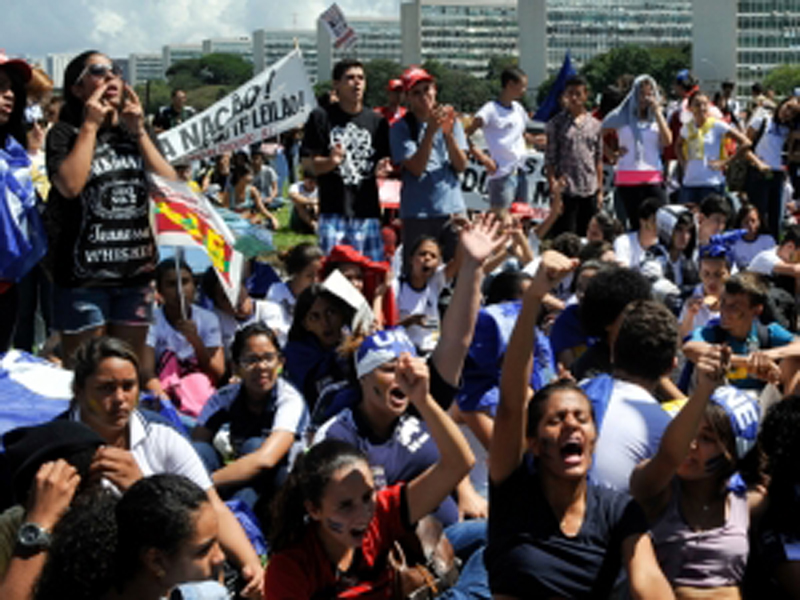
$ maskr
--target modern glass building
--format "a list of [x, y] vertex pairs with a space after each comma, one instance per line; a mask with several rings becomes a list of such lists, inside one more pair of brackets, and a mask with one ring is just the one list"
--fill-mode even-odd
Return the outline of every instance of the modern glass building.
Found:
[[203, 40], [202, 45], [202, 50], [203, 54], [219, 53], [240, 55], [249, 62], [253, 62], [253, 45], [250, 36], [241, 36], [229, 38], [214, 38]]
[[129, 55], [129, 61], [128, 65], [130, 81], [131, 85], [137, 85], [149, 81], [161, 81], [165, 79], [165, 70], [163, 64], [162, 54], [158, 53], [134, 53]]
[[203, 48], [202, 44], [171, 44], [162, 47], [162, 60], [165, 71], [176, 62], [200, 58], [203, 54]]

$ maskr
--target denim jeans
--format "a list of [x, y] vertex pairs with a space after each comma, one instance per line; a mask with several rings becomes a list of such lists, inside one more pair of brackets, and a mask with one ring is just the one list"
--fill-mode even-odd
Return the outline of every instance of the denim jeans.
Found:
[[454, 587], [446, 591], [438, 597], [456, 600], [473, 599], [491, 599], [491, 592], [489, 588], [488, 575], [483, 559], [484, 551], [487, 541], [487, 521], [482, 519], [465, 521], [453, 524], [445, 529], [445, 533], [459, 559], [464, 563], [458, 580]]

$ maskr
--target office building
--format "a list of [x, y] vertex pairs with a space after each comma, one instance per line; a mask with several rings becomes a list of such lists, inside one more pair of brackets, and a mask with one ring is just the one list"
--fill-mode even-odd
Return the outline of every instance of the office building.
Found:
[[64, 72], [68, 64], [78, 53], [53, 53], [46, 56], [44, 63], [44, 70], [53, 81], [56, 88], [59, 89], [63, 86]]
[[148, 81], [165, 80], [162, 54], [158, 53], [134, 53], [129, 55], [129, 61], [128, 65], [130, 81], [131, 85], [137, 85]]
[[203, 54], [203, 44], [171, 44], [162, 46], [162, 60], [164, 71], [168, 70], [174, 63], [182, 61], [200, 58]]
[[[463, 69], [479, 77], [486, 76], [489, 57], [499, 55], [518, 55], [518, 39], [520, 35], [517, 14], [517, 3], [512, 0], [413, 0], [401, 4], [402, 60], [403, 64], [418, 64], [428, 60], [436, 60], [452, 68]], [[528, 36], [527, 27], [523, 34]]]
[[355, 58], [365, 62], [377, 59], [391, 60], [397, 62], [401, 62], [401, 35], [400, 20], [393, 18], [361, 17], [347, 17], [347, 22], [354, 31], [357, 37], [357, 42], [348, 49], [334, 49], [330, 35], [326, 27], [319, 21], [317, 27], [318, 53], [318, 70], [321, 80], [329, 79], [332, 68], [335, 63], [345, 57]]
[[217, 53], [234, 54], [239, 55], [249, 62], [253, 62], [253, 44], [250, 36], [239, 36], [230, 38], [215, 38], [207, 39], [202, 41], [202, 54], [208, 54]]
[[316, 83], [318, 68], [317, 32], [313, 30], [268, 30], [260, 29], [253, 32], [252, 40], [254, 72], [258, 73], [285, 56], [296, 47], [300, 47], [308, 76], [312, 83]]

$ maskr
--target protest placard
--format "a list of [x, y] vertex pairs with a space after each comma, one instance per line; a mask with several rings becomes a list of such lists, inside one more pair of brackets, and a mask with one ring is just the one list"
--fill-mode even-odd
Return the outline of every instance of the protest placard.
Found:
[[296, 49], [279, 61], [258, 74], [242, 86], [204, 111], [178, 126], [159, 135], [158, 140], [167, 159], [171, 162], [181, 158], [197, 159], [234, 151], [239, 148], [277, 135], [292, 128], [302, 127], [316, 104], [314, 93], [306, 73], [300, 49]]
[[335, 2], [326, 10], [321, 14], [319, 18], [326, 27], [333, 41], [333, 46], [338, 50], [345, 50], [354, 45], [357, 41], [357, 35], [353, 29], [347, 22], [342, 11]]
[[243, 261], [242, 255], [234, 249], [236, 241], [231, 230], [206, 197], [194, 193], [184, 182], [167, 180], [151, 173], [152, 224], [157, 244], [162, 245], [200, 247], [206, 252], [226, 294], [233, 306], [237, 306]]

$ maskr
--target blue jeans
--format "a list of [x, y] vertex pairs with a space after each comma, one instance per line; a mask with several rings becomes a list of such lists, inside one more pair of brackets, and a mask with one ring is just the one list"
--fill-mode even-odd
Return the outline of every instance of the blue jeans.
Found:
[[527, 177], [523, 169], [516, 169], [506, 175], [489, 180], [487, 184], [487, 188], [490, 204], [492, 208], [509, 208], [513, 202], [519, 202], [528, 203], [528, 182]]
[[465, 521], [453, 524], [445, 529], [445, 533], [459, 559], [464, 563], [458, 580], [454, 587], [446, 591], [438, 597], [456, 600], [471, 599], [491, 599], [491, 593], [488, 580], [488, 574], [483, 559], [484, 551], [487, 541], [487, 521], [482, 519]]
[[[225, 499], [235, 498], [241, 500], [253, 510], [261, 495], [270, 497], [281, 487], [288, 475], [288, 461], [285, 457], [277, 466], [261, 474], [250, 481], [238, 486], [228, 486], [220, 490], [220, 495]], [[193, 445], [207, 470], [211, 474], [223, 466], [222, 459], [211, 443], [194, 441]], [[254, 452], [260, 448], [264, 441], [265, 437], [253, 437], [247, 439], [241, 444], [237, 458]]]

